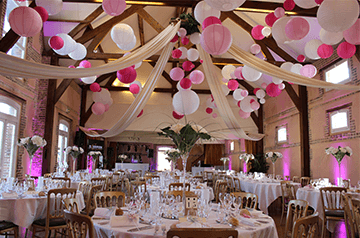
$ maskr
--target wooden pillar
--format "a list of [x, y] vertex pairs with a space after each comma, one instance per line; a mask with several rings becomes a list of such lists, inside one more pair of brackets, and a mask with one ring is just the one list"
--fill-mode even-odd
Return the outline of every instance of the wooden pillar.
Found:
[[[260, 105], [260, 108], [258, 110], [258, 132], [261, 134], [265, 133], [264, 132], [263, 114], [263, 105]], [[264, 139], [262, 139], [257, 142], [257, 154], [264, 154]]]
[[300, 104], [301, 102], [301, 107], [299, 111], [300, 115], [299, 114], [300, 124], [300, 136], [301, 158], [301, 175], [303, 176], [310, 177], [310, 144], [309, 139], [310, 141], [309, 130], [308, 105], [308, 100], [307, 87], [305, 86], [300, 86], [299, 84], [299, 98], [301, 99]]

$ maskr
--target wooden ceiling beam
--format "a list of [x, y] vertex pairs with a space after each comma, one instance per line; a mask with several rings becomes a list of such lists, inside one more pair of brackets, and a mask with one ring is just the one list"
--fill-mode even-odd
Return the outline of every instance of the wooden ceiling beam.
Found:
[[116, 75], [116, 72], [112, 72], [110, 73], [104, 74], [100, 76], [96, 79], [96, 81], [99, 85], [101, 83], [110, 77], [113, 77], [111, 76]]
[[88, 21], [88, 23], [81, 23], [77, 25], [74, 29], [70, 31], [68, 35], [72, 37], [75, 37], [80, 31], [84, 29], [94, 20], [103, 13], [103, 10], [102, 6], [100, 6], [89, 15], [84, 19], [84, 21]]
[[163, 31], [165, 28], [157, 21], [146, 11], [143, 9], [139, 9], [137, 12], [151, 27], [159, 33]]
[[140, 41], [141, 46], [145, 45], [144, 29], [143, 19], [138, 13], [137, 17], [138, 15], [138, 25], [139, 29]]
[[117, 78], [117, 74], [113, 74], [109, 79], [105, 86], [103, 87], [108, 87], [112, 86], [112, 85]]
[[[108, 86], [103, 88], [107, 88], [110, 91], [129, 91], [129, 87], [110, 86]], [[167, 93], [172, 93], [173, 91], [173, 89], [171, 88], [156, 88], [155, 87], [154, 92]], [[208, 89], [191, 89], [195, 92], [199, 94], [211, 94], [211, 91]]]
[[[167, 72], [163, 71], [162, 74], [163, 77], [172, 85], [173, 80], [172, 80], [170, 76]], [[149, 64], [153, 67], [155, 67], [156, 63], [157, 62], [149, 62]]]
[[54, 105], [56, 104], [68, 87], [71, 83], [73, 79], [63, 79], [59, 86], [56, 88], [55, 92]]
[[292, 101], [298, 110], [301, 111], [301, 100], [300, 98], [293, 88], [288, 82], [284, 81], [283, 83], [285, 84], [285, 89]]

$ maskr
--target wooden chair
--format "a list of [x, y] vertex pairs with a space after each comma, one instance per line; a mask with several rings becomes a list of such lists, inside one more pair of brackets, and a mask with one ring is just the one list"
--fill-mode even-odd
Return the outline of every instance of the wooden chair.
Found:
[[[182, 200], [183, 195], [183, 191], [169, 191], [165, 194], [168, 196], [173, 196], [176, 198], [174, 199], [181, 198]], [[196, 196], [196, 194], [192, 191], [185, 191], [185, 196]]]
[[177, 237], [178, 238], [231, 238], [237, 238], [238, 236], [238, 231], [232, 228], [170, 228], [170, 229], [167, 233], [166, 237], [169, 238]]
[[241, 186], [240, 179], [236, 177], [235, 176], [234, 181], [235, 191], [233, 192], [241, 192]]
[[229, 175], [225, 175], [224, 177], [226, 182], [229, 184], [227, 185], [230, 191], [230, 192], [234, 192], [235, 188], [234, 181], [233, 182], [233, 177]]
[[28, 190], [31, 191], [35, 191], [35, 180], [32, 178], [25, 178], [24, 182], [25, 182], [28, 187]]
[[343, 196], [344, 202], [344, 216], [346, 229], [347, 237], [350, 238], [355, 238], [357, 233], [356, 228], [356, 222], [355, 218], [354, 213], [355, 212], [352, 204], [351, 197], [348, 195], [344, 194]]
[[44, 178], [52, 178], [53, 175], [50, 173], [45, 173], [44, 176]]
[[207, 182], [207, 185], [213, 187], [214, 183], [215, 175], [214, 177], [214, 172], [212, 171], [204, 171], [204, 182]]
[[125, 193], [117, 191], [103, 191], [101, 192], [97, 192], [95, 195], [95, 207], [115, 207], [113, 206], [119, 207], [123, 207], [125, 204]]
[[280, 186], [281, 184], [282, 200], [282, 211], [280, 223], [281, 225], [284, 215], [287, 211], [287, 207], [290, 200], [296, 200], [296, 198], [295, 187], [289, 183], [291, 182], [289, 181], [281, 181]]
[[147, 190], [146, 183], [145, 181], [131, 181], [130, 184], [130, 194], [133, 195], [134, 195], [134, 192], [139, 192], [145, 194]]
[[121, 177], [116, 186], [116, 191], [121, 191], [125, 193], [126, 195], [130, 195], [131, 190], [130, 187], [129, 179], [125, 177]]
[[344, 217], [343, 196], [341, 196], [341, 194], [346, 192], [346, 189], [341, 187], [323, 187], [325, 188], [320, 188], [321, 202], [322, 202], [323, 210], [324, 217], [322, 225], [323, 225], [322, 230], [322, 237], [324, 238], [327, 221], [328, 220], [336, 220], [338, 221], [344, 219]]
[[308, 203], [307, 201], [301, 200], [291, 200], [288, 205], [288, 206], [285, 229], [284, 238], [291, 237], [292, 233], [292, 229], [294, 224], [298, 219], [306, 216], [307, 215]]
[[193, 180], [194, 180], [198, 182], [203, 183], [204, 182], [204, 178], [203, 175], [195, 175], [197, 176], [193, 176]]
[[76, 198], [76, 189], [68, 188], [63, 188], [61, 189], [53, 189], [48, 191], [47, 198], [47, 213], [46, 218], [37, 220], [33, 222], [32, 226], [33, 226], [33, 237], [39, 237], [35, 235], [38, 232], [45, 231], [45, 237], [48, 237], [52, 230], [55, 230], [55, 237], [57, 233], [63, 234], [57, 231], [60, 229], [66, 229], [67, 226], [64, 218], [63, 207], [64, 207], [63, 202], [64, 198]]
[[160, 176], [156, 175], [153, 175], [149, 176], [145, 176], [145, 181], [150, 184], [153, 184], [155, 182], [159, 183], [160, 181]]
[[95, 208], [95, 199], [94, 201], [95, 195], [96, 193], [102, 190], [103, 185], [95, 185], [91, 187], [88, 198], [85, 209], [81, 212], [80, 213], [84, 215], [92, 216], [94, 212]]
[[64, 187], [67, 188], [71, 188], [71, 179], [66, 177], [54, 177], [51, 179], [56, 180], [60, 180], [64, 182]]
[[308, 216], [298, 219], [295, 223], [292, 232], [291, 238], [302, 238], [306, 237], [311, 238], [317, 238], [320, 232], [319, 225], [319, 220], [320, 220], [318, 215], [317, 213], [310, 216]]
[[255, 209], [257, 205], [258, 201], [258, 197], [257, 195], [253, 193], [243, 192], [232, 192], [231, 195], [235, 197], [237, 202], [240, 203], [240, 209], [247, 208]]
[[[19, 227], [13, 223], [8, 221], [1, 221], [0, 224], [0, 235], [7, 237], [8, 236], [14, 236], [12, 237], [18, 238], [19, 234]], [[8, 232], [13, 232], [13, 234], [12, 234]]]
[[311, 181], [310, 177], [301, 177], [300, 180], [301, 186], [304, 187], [305, 187], [305, 186], [310, 184], [310, 179]]
[[91, 181], [92, 186], [97, 185], [102, 185], [102, 190], [105, 190], [107, 185], [106, 182], [107, 184], [107, 178], [105, 177], [101, 177], [99, 178], [92, 178]]
[[351, 199], [351, 201], [352, 209], [351, 209], [355, 223], [355, 234], [359, 235], [356, 237], [359, 237], [360, 231], [360, 200], [356, 199]]
[[65, 198], [63, 201], [64, 206], [66, 210], [77, 213], [81, 212], [79, 210], [78, 202], [77, 198]]
[[220, 200], [220, 194], [224, 194], [229, 192], [228, 183], [226, 181], [218, 180], [217, 179], [215, 190], [216, 190], [215, 195], [215, 197], [217, 204]]
[[129, 179], [130, 177], [130, 181], [137, 181], [140, 176], [141, 178], [141, 172], [136, 170], [137, 171], [131, 171], [130, 175]]
[[293, 175], [292, 182], [296, 183], [300, 183], [300, 181], [301, 177], [299, 176], [294, 176]]
[[90, 217], [88, 216], [75, 213], [68, 211], [64, 211], [69, 237], [72, 238], [95, 238], [94, 227]]
[[[183, 188], [183, 183], [179, 182], [180, 183], [170, 183], [169, 186], [169, 191], [178, 190], [182, 190]], [[185, 189], [186, 191], [190, 191], [190, 185], [189, 183], [185, 183]]]
[[83, 195], [85, 204], [85, 208], [87, 206], [88, 198], [90, 194], [90, 191], [92, 186], [90, 182], [88, 181], [83, 181], [79, 183], [78, 187], [78, 191], [80, 191]]
[[350, 187], [350, 180], [344, 179], [343, 182], [343, 187], [347, 189], [351, 188]]

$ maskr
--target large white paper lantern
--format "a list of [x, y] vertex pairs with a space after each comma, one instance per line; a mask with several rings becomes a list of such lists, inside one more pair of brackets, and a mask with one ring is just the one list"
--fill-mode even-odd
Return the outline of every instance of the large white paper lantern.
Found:
[[300, 70], [301, 72], [301, 68], [303, 67], [301, 64], [297, 63], [293, 65], [291, 69], [291, 72], [301, 75]]
[[191, 43], [196, 44], [194, 45], [199, 44], [200, 44], [200, 42], [201, 34], [198, 32], [194, 32], [196, 33], [192, 33], [190, 36], [190, 39]]
[[77, 43], [76, 45], [76, 49], [72, 52], [69, 55], [70, 58], [74, 60], [81, 60], [85, 58], [87, 54], [87, 50], [85, 46], [82, 44], [81, 43]]
[[286, 24], [292, 19], [289, 17], [282, 17], [275, 22], [272, 28], [272, 35], [275, 40], [278, 44], [282, 44], [286, 42], [291, 42], [292, 40], [286, 36], [285, 29]]
[[343, 33], [341, 32], [330, 32], [323, 29], [321, 29], [319, 33], [320, 39], [324, 44], [331, 45], [335, 45], [339, 43], [343, 38]]
[[254, 110], [251, 107], [250, 101], [255, 98], [248, 96], [246, 97], [242, 100], [240, 102], [240, 108], [245, 112], [251, 112]]
[[256, 81], [261, 77], [262, 73], [246, 65], [245, 65], [242, 70], [242, 74], [245, 79], [252, 82]]
[[58, 50], [54, 50], [57, 54], [61, 55], [65, 55], [69, 54], [74, 51], [77, 47], [76, 42], [72, 37], [64, 33], [60, 33], [56, 35], [62, 38], [64, 42], [64, 46], [60, 49]]
[[221, 13], [219, 10], [215, 9], [210, 6], [204, 1], [200, 1], [195, 7], [194, 12], [195, 18], [201, 25], [205, 19], [210, 16], [214, 16], [218, 18], [220, 18]]
[[232, 77], [231, 78], [231, 73], [233, 73], [235, 71], [236, 67], [232, 65], [227, 65], [223, 67], [221, 71], [222, 75], [225, 79], [231, 79]]
[[187, 53], [187, 57], [189, 61], [196, 61], [199, 57], [199, 53], [197, 49], [194, 49], [192, 48], [188, 50]]
[[49, 15], [55, 15], [61, 11], [63, 7], [63, 1], [61, 0], [35, 0], [36, 5], [39, 6], [40, 6], [46, 9]]
[[174, 110], [184, 115], [189, 115], [195, 112], [198, 108], [200, 104], [200, 100], [198, 96], [194, 91], [190, 90], [181, 90], [174, 95], [173, 100], [173, 104]]
[[313, 39], [306, 43], [304, 50], [305, 51], [305, 55], [309, 58], [315, 60], [320, 58], [320, 57], [317, 52], [318, 47], [323, 44], [320, 40], [316, 39]]
[[300, 7], [306, 9], [308, 9], [313, 8], [317, 6], [317, 2], [316, 4], [315, 0], [294, 0], [295, 4]]
[[[88, 76], [90, 77], [86, 77], [80, 78], [82, 82], [84, 82], [86, 84], [91, 84], [95, 82], [97, 78], [96, 76]], [[97, 93], [96, 91], [95, 95]]]
[[290, 62], [286, 62], [284, 63], [279, 67], [282, 69], [289, 71], [291, 71], [291, 69], [293, 65], [294, 64]]
[[359, 4], [357, 0], [324, 0], [318, 9], [317, 16], [318, 22], [323, 29], [327, 31], [334, 32], [343, 32], [349, 28], [355, 23], [358, 18], [359, 14]]
[[178, 48], [182, 53], [182, 56], [181, 54], [180, 59], [186, 59], [187, 57], [187, 51], [188, 51], [186, 47], [183, 46]]
[[132, 43], [134, 39], [134, 32], [132, 28], [128, 24], [122, 23], [120, 23], [116, 25], [111, 29], [111, 37], [112, 39], [117, 45], [124, 46], [128, 45]]
[[128, 51], [132, 49], [136, 46], [136, 37], [137, 36], [133, 35], [133, 38], [131, 42], [127, 44], [117, 44], [117, 46], [121, 49], [125, 51]]
[[213, 8], [218, 10], [221, 11], [231, 11], [242, 5], [246, 0], [205, 0], [206, 3]]

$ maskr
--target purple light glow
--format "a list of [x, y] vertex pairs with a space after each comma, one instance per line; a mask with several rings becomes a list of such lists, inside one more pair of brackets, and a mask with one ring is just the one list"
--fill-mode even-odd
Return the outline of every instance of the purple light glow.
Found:
[[91, 156], [87, 156], [87, 168], [90, 173], [91, 173], [95, 172], [93, 170], [93, 161]]
[[[330, 163], [333, 168], [333, 172], [335, 184], [338, 186], [339, 186], [337, 178], [341, 177], [340, 176], [339, 169], [339, 165], [335, 157], [331, 155], [332, 158]], [[348, 175], [346, 163], [344, 165], [345, 160], [347, 156], [345, 156], [342, 161], [341, 164], [340, 168], [341, 172], [341, 176], [343, 179], [347, 179], [348, 177]], [[343, 143], [337, 143], [335, 144], [329, 145], [335, 148], [338, 148], [338, 146], [344, 147], [348, 146], [347, 144]]]
[[290, 176], [290, 160], [289, 151], [290, 153], [289, 149], [286, 149], [282, 151], [283, 157], [281, 160], [282, 160], [283, 166], [283, 176], [285, 179], [285, 176]]
[[27, 170], [27, 173], [29, 173], [29, 167], [31, 166], [31, 176], [41, 176], [42, 172], [42, 150], [39, 149], [39, 150], [35, 152], [32, 163], [30, 166], [30, 159], [28, 156], [28, 160], [29, 166]]
[[232, 170], [232, 156], [229, 156], [229, 170]]
[[345, 238], [347, 237], [346, 226], [345, 222], [341, 222], [339, 228], [338, 236], [336, 237], [341, 238]]
[[247, 173], [247, 165], [245, 161], [243, 164], [243, 172], [246, 173]]

